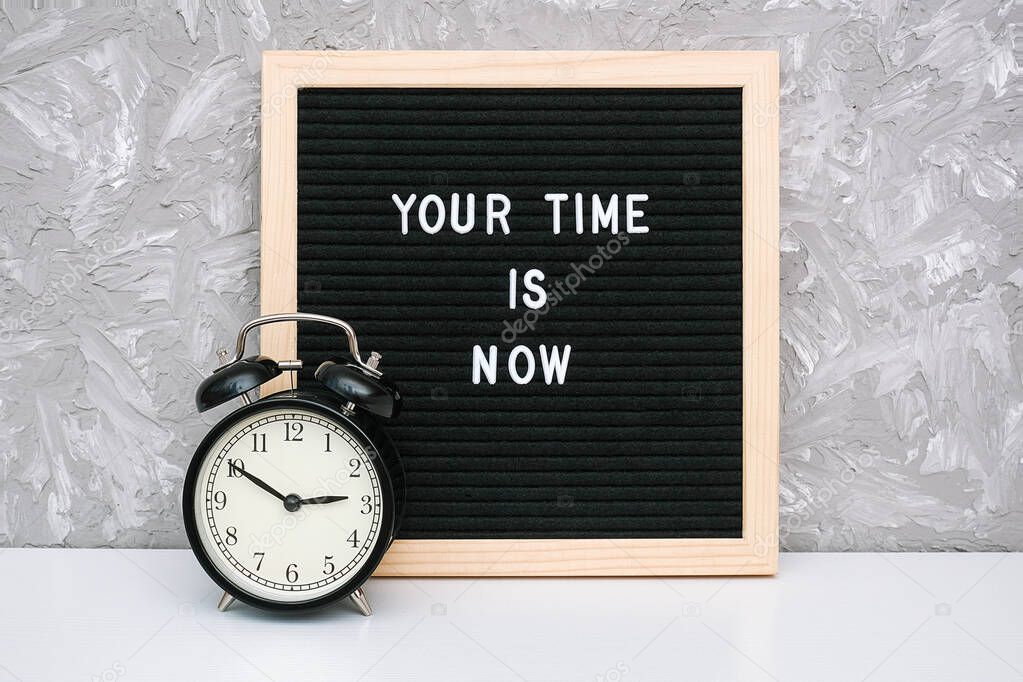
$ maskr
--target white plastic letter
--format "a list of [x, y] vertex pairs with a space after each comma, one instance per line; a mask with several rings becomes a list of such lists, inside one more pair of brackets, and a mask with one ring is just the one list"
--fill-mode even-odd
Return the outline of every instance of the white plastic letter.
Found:
[[467, 234], [473, 229], [475, 222], [475, 197], [473, 193], [468, 193], [466, 200], [466, 208], [467, 214], [465, 223], [459, 224], [459, 212], [460, 196], [457, 192], [452, 195], [451, 220], [451, 226], [454, 231], [459, 234]]
[[524, 288], [533, 294], [533, 296], [523, 293], [523, 301], [530, 309], [537, 310], [543, 307], [547, 301], [547, 291], [539, 282], [543, 281], [545, 277], [543, 272], [535, 268], [527, 271], [523, 278]]
[[563, 348], [563, 356], [559, 354], [559, 347], [555, 346], [551, 347], [549, 355], [546, 345], [540, 345], [541, 362], [544, 374], [546, 384], [550, 386], [556, 375], [558, 385], [564, 384], [565, 378], [567, 371], [571, 350], [571, 345], [565, 345]]
[[509, 271], [509, 309], [515, 310], [516, 306], [517, 274], [517, 269], [511, 268]]
[[610, 228], [611, 234], [617, 234], [619, 230], [618, 194], [612, 194], [607, 209], [605, 210], [598, 195], [594, 194], [592, 197], [592, 234], [598, 234], [601, 228]]
[[[445, 210], [444, 205], [440, 198], [434, 194], [430, 194], [425, 196], [420, 204], [418, 213], [421, 228], [428, 234], [436, 234], [441, 230], [445, 220]], [[431, 225], [428, 223], [427, 214], [430, 204], [435, 204], [438, 214], [435, 223]]]
[[560, 234], [560, 203], [568, 199], [568, 195], [563, 193], [549, 193], [544, 195], [545, 200], [553, 203], [553, 214], [552, 218], [553, 234]]
[[575, 193], [575, 211], [576, 233], [581, 235], [584, 231], [583, 206], [582, 193]]
[[475, 385], [479, 385], [481, 378], [481, 373], [485, 375], [487, 380], [490, 385], [495, 385], [497, 378], [497, 348], [494, 344], [489, 347], [489, 354], [485, 356], [481, 345], [475, 345], [473, 349], [473, 359], [472, 382]]
[[647, 233], [649, 230], [648, 226], [635, 224], [635, 220], [644, 216], [644, 211], [634, 208], [634, 202], [647, 201], [649, 197], [647, 194], [628, 194], [626, 198], [626, 214], [627, 232], [631, 234], [638, 234]]
[[[503, 194], [487, 194], [487, 234], [494, 234], [494, 220], [500, 221], [503, 233], [509, 235], [510, 229], [506, 217], [510, 211], [511, 206], [509, 198]], [[495, 210], [495, 204], [499, 202], [504, 206], [499, 210]]]
[[407, 235], [409, 230], [408, 225], [408, 218], [409, 212], [414, 203], [416, 198], [416, 194], [411, 194], [407, 203], [402, 203], [398, 194], [392, 194], [392, 200], [401, 212], [402, 220], [402, 234]]
[[[514, 348], [509, 355], [508, 360], [508, 368], [510, 376], [515, 383], [521, 385], [529, 383], [534, 375], [535, 369], [535, 361], [532, 353], [528, 347], [520, 345]], [[517, 365], [517, 357], [523, 354], [527, 360], [527, 367], [525, 375], [519, 375]]]

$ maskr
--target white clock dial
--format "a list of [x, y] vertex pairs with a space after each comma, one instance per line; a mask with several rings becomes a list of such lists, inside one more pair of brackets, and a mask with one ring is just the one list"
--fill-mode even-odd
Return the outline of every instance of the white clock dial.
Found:
[[384, 502], [376, 462], [359, 442], [337, 423], [315, 412], [298, 408], [269, 408], [229, 425], [206, 453], [195, 482], [194, 509], [199, 538], [207, 556], [221, 575], [249, 595], [277, 602], [302, 602], [314, 600], [337, 590], [364, 567], [381, 537], [381, 515]]

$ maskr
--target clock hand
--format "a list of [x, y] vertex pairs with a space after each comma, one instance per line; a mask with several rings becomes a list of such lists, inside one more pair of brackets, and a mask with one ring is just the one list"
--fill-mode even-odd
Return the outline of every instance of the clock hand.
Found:
[[348, 500], [348, 496], [320, 496], [300, 500], [300, 504], [326, 504], [338, 501]]
[[243, 469], [239, 468], [235, 470], [239, 472], [259, 487], [272, 495], [282, 501], [286, 501], [286, 496], [276, 490], [259, 478]]

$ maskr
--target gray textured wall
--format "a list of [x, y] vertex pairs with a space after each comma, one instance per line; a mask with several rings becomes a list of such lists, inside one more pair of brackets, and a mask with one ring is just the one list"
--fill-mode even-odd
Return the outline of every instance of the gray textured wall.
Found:
[[780, 0], [741, 2], [489, 1], [267, 3], [239, 0], [227, 4], [181, 1], [176, 7], [96, 11], [7, 9], [0, 17], [0, 453], [0, 542], [9, 545], [132, 546], [178, 547], [186, 543], [178, 516], [179, 489], [190, 450], [207, 427], [191, 407], [192, 388], [212, 365], [210, 353], [256, 312], [259, 52], [270, 48], [619, 49], [764, 49], [780, 51], [782, 68], [782, 545], [791, 550], [1023, 549], [1023, 312], [1019, 185], [1021, 152], [1018, 14], [1011, 1], [816, 3]]

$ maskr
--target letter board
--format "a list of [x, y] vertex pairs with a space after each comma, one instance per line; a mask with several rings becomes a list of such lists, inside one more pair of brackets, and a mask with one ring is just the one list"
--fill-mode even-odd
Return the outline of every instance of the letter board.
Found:
[[[403, 527], [383, 569], [396, 574], [657, 574], [774, 572], [777, 519], [752, 520], [753, 510], [775, 514], [777, 462], [777, 170], [775, 57], [761, 53], [717, 53], [724, 62], [745, 61], [745, 72], [686, 76], [716, 53], [557, 53], [268, 53], [264, 78], [263, 312], [294, 309], [340, 317], [355, 325], [362, 348], [383, 354], [382, 369], [402, 387], [406, 412], [390, 426], [407, 469], [408, 501]], [[279, 358], [295, 352], [311, 367], [338, 351], [337, 335], [312, 327], [274, 352], [275, 337], [264, 338], [264, 352]], [[287, 160], [288, 170], [267, 167], [267, 156]], [[750, 434], [754, 412], [761, 413], [763, 433]], [[382, 82], [403, 73], [412, 85]], [[430, 61], [449, 66], [442, 74], [429, 69]], [[760, 86], [760, 110], [749, 107]], [[749, 403], [755, 391], [770, 405]]]

